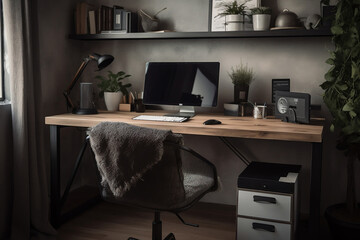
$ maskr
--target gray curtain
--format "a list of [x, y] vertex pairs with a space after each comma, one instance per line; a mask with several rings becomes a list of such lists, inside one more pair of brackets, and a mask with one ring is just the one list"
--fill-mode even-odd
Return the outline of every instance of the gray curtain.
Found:
[[32, 8], [34, 1], [28, 0], [3, 0], [4, 24], [6, 51], [6, 65], [9, 71], [13, 134], [13, 143], [14, 147], [13, 158], [13, 198], [11, 232], [11, 238], [16, 240], [25, 239], [30, 239], [30, 237], [44, 234], [49, 236], [55, 232], [49, 223], [48, 216], [49, 208], [48, 187], [46, 173], [46, 159], [44, 156], [44, 135], [43, 131], [44, 127], [44, 117], [42, 113], [40, 79], [34, 77], [34, 68], [37, 62], [35, 56], [38, 49], [34, 49], [35, 45], [33, 40], [37, 38], [33, 23]]

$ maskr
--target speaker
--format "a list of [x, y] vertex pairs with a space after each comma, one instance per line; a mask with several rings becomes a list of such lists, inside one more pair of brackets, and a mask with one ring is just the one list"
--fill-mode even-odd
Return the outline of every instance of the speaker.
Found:
[[310, 94], [304, 93], [291, 92], [281, 91], [275, 91], [275, 117], [287, 122], [300, 123], [304, 123], [308, 124], [310, 121], [310, 110], [311, 98]]

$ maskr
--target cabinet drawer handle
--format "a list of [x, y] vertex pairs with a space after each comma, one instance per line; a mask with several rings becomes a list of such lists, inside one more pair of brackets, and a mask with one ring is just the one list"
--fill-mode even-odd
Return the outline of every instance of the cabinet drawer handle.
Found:
[[253, 197], [253, 201], [255, 202], [266, 203], [276, 204], [277, 200], [276, 202], [276, 198], [271, 197], [267, 197], [254, 195]]
[[260, 223], [254, 223], [256, 222], [252, 223], [252, 225], [253, 229], [258, 230], [262, 230], [270, 232], [275, 232], [275, 226], [273, 225], [264, 224]]

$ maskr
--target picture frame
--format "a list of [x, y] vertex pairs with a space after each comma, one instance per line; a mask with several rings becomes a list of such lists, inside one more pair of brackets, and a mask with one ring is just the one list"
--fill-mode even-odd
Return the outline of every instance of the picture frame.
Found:
[[[220, 3], [224, 2], [227, 3], [233, 2], [234, 0], [209, 0], [209, 20], [208, 31], [210, 32], [214, 32], [225, 31], [225, 17], [217, 17], [220, 12], [221, 14], [221, 8], [219, 7]], [[239, 4], [246, 2], [246, 6], [249, 12], [251, 8], [259, 7], [261, 4], [261, 0], [236, 0]], [[251, 21], [251, 18], [245, 18], [245, 23]], [[245, 28], [245, 30], [251, 30], [246, 28]]]

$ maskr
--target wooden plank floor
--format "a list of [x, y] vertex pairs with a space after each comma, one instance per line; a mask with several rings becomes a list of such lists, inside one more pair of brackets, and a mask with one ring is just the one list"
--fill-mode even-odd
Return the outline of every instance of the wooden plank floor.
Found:
[[[96, 239], [107, 240], [126, 240], [129, 236], [145, 240], [151, 240], [153, 212], [146, 210], [122, 206], [104, 202], [100, 203], [82, 214], [62, 225], [58, 230], [58, 234], [57, 239], [86, 240]], [[174, 214], [168, 213], [162, 213], [161, 217], [163, 225], [163, 238], [169, 233], [173, 232], [177, 240], [187, 240], [191, 239], [202, 240], [217, 240], [222, 239], [227, 240], [231, 240], [235, 239], [236, 233], [236, 207], [232, 206], [204, 203], [199, 203], [181, 214], [184, 220], [190, 223], [200, 224], [199, 228], [184, 225], [180, 221]]]

